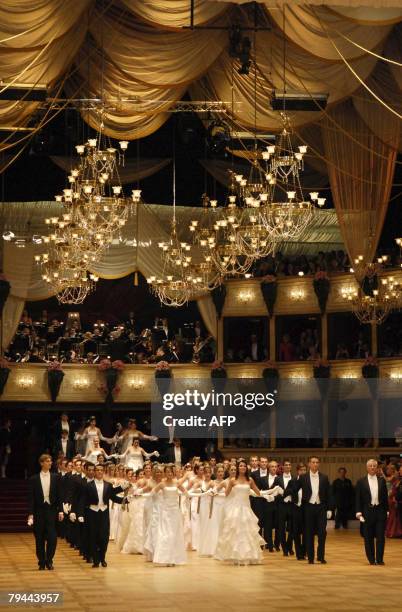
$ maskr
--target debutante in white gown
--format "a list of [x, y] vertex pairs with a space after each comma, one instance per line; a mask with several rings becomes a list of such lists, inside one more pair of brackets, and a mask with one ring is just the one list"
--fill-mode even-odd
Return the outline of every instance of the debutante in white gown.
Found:
[[258, 564], [262, 562], [262, 553], [261, 546], [265, 545], [265, 540], [260, 536], [259, 531], [258, 520], [251, 508], [249, 498], [251, 489], [248, 483], [242, 484], [235, 484], [226, 499], [224, 514], [224, 520], [222, 520], [215, 555], [216, 559], [229, 562], [236, 564]]
[[[186, 493], [180, 492], [179, 497], [179, 504], [183, 519], [183, 525], [185, 545], [186, 550], [191, 550], [191, 543], [192, 535], [191, 531], [190, 512], [190, 507], [191, 499], [189, 499]], [[186, 490], [188, 487], [188, 480], [182, 485]]]
[[[190, 507], [189, 511], [191, 530], [191, 547], [193, 551], [198, 550], [199, 544], [199, 513], [201, 506], [201, 500], [200, 496], [195, 495], [190, 497]], [[202, 492], [200, 488], [189, 493], [198, 493]]]
[[177, 486], [173, 485], [171, 486], [165, 486], [162, 490], [161, 510], [157, 538], [153, 558], [153, 563], [160, 565], [178, 565], [185, 564], [187, 559], [186, 555], [184, 539], [182, 514], [179, 505], [179, 490]]
[[141, 451], [127, 451], [127, 453], [125, 457], [125, 463], [126, 467], [133, 469], [135, 473], [138, 469], [143, 469], [144, 463], [144, 459], [143, 455]]
[[[120, 519], [121, 509], [121, 504], [110, 500], [109, 505], [110, 534], [109, 539], [111, 540], [115, 540], [118, 532], [118, 527]], [[117, 494], [117, 496], [122, 498], [125, 494], [122, 492]], [[117, 487], [117, 484], [113, 484], [113, 488]]]
[[152, 492], [150, 498], [152, 501], [151, 517], [144, 534], [144, 544], [143, 549], [146, 560], [152, 562], [154, 553], [159, 532], [159, 523], [162, 510], [162, 504], [163, 500], [162, 491], [155, 492], [157, 493]]
[[226, 502], [225, 488], [221, 488], [218, 493], [212, 496], [208, 494], [201, 499], [201, 503], [199, 519], [199, 545], [198, 552], [200, 556], [206, 556], [210, 557], [214, 556], [216, 549], [222, 521], [224, 507]]
[[127, 554], [143, 554], [143, 519], [145, 499], [142, 495], [131, 495], [129, 499], [128, 513], [129, 517], [129, 525], [127, 535], [124, 543], [121, 552]]

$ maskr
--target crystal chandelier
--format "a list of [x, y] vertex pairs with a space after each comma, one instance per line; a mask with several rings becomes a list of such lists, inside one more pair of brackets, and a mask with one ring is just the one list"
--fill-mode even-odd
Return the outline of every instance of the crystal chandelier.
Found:
[[360, 255], [354, 259], [352, 267], [350, 268], [350, 272], [354, 274], [355, 278], [360, 282], [364, 279], [368, 279], [372, 278], [376, 276], [380, 273], [382, 269], [384, 264], [388, 261], [388, 256], [384, 255], [380, 257], [378, 257], [376, 262], [372, 262], [367, 264], [364, 260], [363, 255]]
[[275, 144], [268, 145], [262, 156], [266, 166], [265, 174], [267, 198], [268, 203], [262, 217], [270, 239], [276, 243], [289, 240], [297, 240], [312, 220], [317, 206], [322, 207], [325, 203], [325, 198], [320, 197], [317, 192], [310, 192], [310, 200], [305, 200], [301, 184], [300, 174], [304, 169], [304, 156], [307, 151], [307, 145], [299, 145], [297, 152], [293, 146], [291, 135], [291, 129], [289, 117], [285, 113], [281, 113], [283, 128], [281, 132], [277, 137]]
[[162, 273], [159, 276], [153, 275], [146, 279], [152, 293], [159, 298], [160, 302], [166, 306], [177, 307], [183, 306], [192, 298], [196, 291], [195, 287], [196, 283], [195, 278], [191, 270], [191, 265], [192, 257], [190, 244], [180, 240], [177, 232], [176, 209], [175, 168], [175, 160], [173, 166], [173, 209], [171, 231], [168, 240], [159, 242], [158, 246], [161, 250]]
[[71, 171], [68, 177], [69, 186], [63, 190], [63, 194], [54, 197], [62, 206], [61, 214], [44, 220], [50, 231], [47, 236], [42, 236], [42, 242], [49, 250], [34, 258], [42, 266], [42, 277], [52, 288], [62, 303], [81, 304], [87, 295], [96, 288], [97, 277], [89, 272], [89, 267], [98, 261], [116, 238], [120, 238], [121, 229], [125, 226], [133, 206], [137, 206], [141, 200], [141, 190], [133, 189], [131, 201], [124, 197], [117, 167], [124, 164], [124, 155], [128, 145], [128, 141], [120, 141], [120, 150], [116, 149], [105, 136], [101, 110], [100, 126], [96, 138], [90, 138], [86, 143], [75, 146], [80, 162]]
[[395, 280], [393, 276], [380, 278], [380, 283], [376, 276], [373, 288], [365, 287], [364, 282], [357, 288], [350, 287], [343, 289], [341, 293], [344, 300], [349, 302], [355, 315], [362, 324], [379, 324], [383, 323], [390, 311], [401, 306], [401, 287]]

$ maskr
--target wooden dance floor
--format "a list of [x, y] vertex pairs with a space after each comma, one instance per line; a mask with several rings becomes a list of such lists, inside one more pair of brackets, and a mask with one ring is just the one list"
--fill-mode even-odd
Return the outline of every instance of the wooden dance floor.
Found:
[[[107, 612], [143, 610], [147, 612], [223, 612], [298, 611], [335, 612], [388, 612], [401, 608], [400, 576], [402, 569], [402, 540], [386, 540], [385, 566], [369, 566], [365, 559], [362, 540], [356, 531], [342, 532], [330, 531], [327, 540], [327, 565], [316, 564], [311, 566], [292, 557], [286, 558], [280, 553], [265, 553], [263, 565], [247, 567], [226, 566], [215, 560], [198, 558], [197, 553], [189, 553], [188, 565], [179, 567], [155, 567], [145, 562], [142, 556], [124, 555], [115, 551], [114, 545], [110, 543], [107, 560], [109, 567], [96, 569], [83, 562], [76, 552], [63, 542], [59, 542], [55, 558], [55, 571], [38, 572], [34, 550], [33, 534], [0, 534], [0, 590], [4, 592], [18, 590], [63, 591], [64, 606], [45, 606], [67, 612]], [[31, 607], [20, 606], [24, 609], [36, 609]]]

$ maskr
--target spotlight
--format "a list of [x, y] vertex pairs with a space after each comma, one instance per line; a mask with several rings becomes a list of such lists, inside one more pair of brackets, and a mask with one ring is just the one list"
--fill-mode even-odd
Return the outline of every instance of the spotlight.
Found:
[[281, 111], [284, 109], [291, 111], [320, 111], [325, 109], [327, 104], [328, 94], [316, 94], [312, 96], [297, 92], [287, 93], [281, 94], [274, 91], [271, 101], [271, 105], [272, 109]]
[[231, 140], [230, 133], [226, 127], [215, 120], [209, 127], [207, 133], [207, 142], [210, 149], [213, 153], [220, 153], [227, 147]]

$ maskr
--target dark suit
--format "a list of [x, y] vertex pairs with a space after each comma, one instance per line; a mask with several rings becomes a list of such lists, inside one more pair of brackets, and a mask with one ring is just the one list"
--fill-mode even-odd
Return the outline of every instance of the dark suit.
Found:
[[292, 541], [293, 543], [292, 528], [292, 503], [291, 499], [285, 502], [285, 499], [292, 498], [292, 479], [289, 480], [285, 488], [283, 475], [278, 475], [275, 481], [275, 485], [279, 485], [284, 491], [283, 495], [278, 495], [276, 499], [278, 523], [279, 537], [284, 555], [292, 551]]
[[295, 487], [296, 491], [302, 488], [302, 501], [304, 509], [305, 533], [305, 541], [308, 560], [314, 562], [314, 538], [316, 534], [318, 539], [317, 558], [320, 561], [325, 560], [325, 546], [327, 518], [327, 511], [332, 509], [332, 500], [330, 484], [327, 476], [319, 472], [319, 487], [318, 489], [319, 503], [309, 503], [312, 496], [312, 489], [310, 472], [300, 476], [296, 483]]
[[28, 513], [33, 516], [33, 528], [36, 545], [36, 553], [39, 565], [43, 566], [52, 562], [55, 553], [57, 541], [56, 526], [56, 522], [58, 518], [58, 513], [62, 511], [62, 500], [60, 494], [60, 477], [56, 474], [50, 473], [49, 503], [45, 503], [40, 474], [36, 474], [31, 477], [29, 481], [28, 498]]
[[[278, 551], [280, 546], [279, 531], [277, 521], [277, 506], [276, 501], [269, 502], [263, 498], [257, 498], [256, 513], [259, 519], [260, 530], [262, 530], [264, 539], [266, 540], [267, 547], [271, 552], [275, 547]], [[261, 470], [259, 469], [251, 473], [257, 487], [261, 490], [268, 490], [274, 486], [275, 486], [276, 476], [269, 487], [269, 471], [266, 476], [261, 476]], [[275, 529], [275, 535], [273, 539], [272, 533]]]
[[299, 494], [298, 479], [297, 477], [291, 480], [292, 504], [292, 534], [295, 547], [295, 551], [297, 559], [304, 559], [306, 554], [305, 541], [304, 509], [303, 505], [299, 505]]
[[[75, 453], [75, 446], [74, 442], [68, 439], [67, 438], [66, 452], [64, 455], [66, 459], [71, 460]], [[58, 439], [55, 444], [54, 448], [54, 452], [53, 452], [55, 459], [57, 459], [59, 455], [59, 453], [64, 452], [63, 450], [62, 439]]]
[[332, 482], [332, 490], [335, 512], [335, 528], [338, 529], [341, 525], [345, 528], [347, 528], [348, 519], [350, 516], [354, 503], [354, 495], [353, 486], [351, 480], [346, 478], [344, 479], [338, 478]]
[[383, 561], [385, 542], [385, 530], [387, 518], [388, 506], [388, 497], [386, 483], [385, 479], [377, 476], [378, 486], [378, 505], [373, 506], [371, 493], [368, 476], [365, 476], [358, 481], [356, 485], [356, 513], [361, 513], [365, 521], [363, 524], [363, 533], [365, 544], [365, 549], [367, 558], [370, 563], [379, 562]]
[[103, 481], [103, 502], [106, 507], [103, 511], [92, 510], [90, 506], [97, 506], [99, 503], [98, 493], [94, 480], [84, 486], [81, 506], [79, 516], [84, 516], [86, 507], [87, 509], [89, 540], [89, 550], [94, 564], [104, 561], [108, 545], [110, 529], [109, 520], [109, 501], [111, 500], [120, 504], [122, 500], [116, 495], [123, 490], [121, 487], [113, 488], [110, 483]]
[[[174, 464], [176, 460], [175, 457], [175, 448], [174, 444], [168, 446], [165, 453], [164, 457], [166, 462], [168, 463], [172, 463]], [[185, 449], [181, 446], [180, 445], [181, 455], [181, 463], [182, 467], [186, 463], [187, 459], [187, 454]]]

